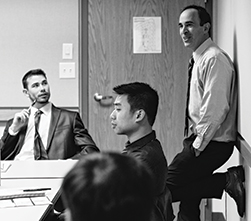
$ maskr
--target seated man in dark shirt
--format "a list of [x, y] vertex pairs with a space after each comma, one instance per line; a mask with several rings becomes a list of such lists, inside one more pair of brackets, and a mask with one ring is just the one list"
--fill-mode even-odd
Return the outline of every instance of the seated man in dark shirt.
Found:
[[139, 82], [133, 82], [135, 83], [123, 84], [113, 88], [117, 95], [114, 105], [114, 109], [111, 115], [111, 124], [116, 134], [125, 135], [129, 138], [123, 153], [134, 157], [145, 163], [145, 164], [152, 172], [154, 177], [155, 191], [155, 204], [154, 211], [151, 217], [151, 221], [172, 221], [174, 217], [171, 203], [172, 201], [170, 192], [166, 185], [167, 172], [168, 172], [166, 159], [160, 143], [157, 139], [155, 132], [152, 128], [153, 124], [154, 124], [157, 112], [159, 99], [157, 92], [147, 84]]

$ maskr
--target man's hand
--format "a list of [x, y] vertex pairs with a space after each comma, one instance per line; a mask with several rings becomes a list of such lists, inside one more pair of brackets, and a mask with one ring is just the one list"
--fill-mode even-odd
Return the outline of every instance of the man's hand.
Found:
[[12, 124], [10, 127], [11, 131], [15, 133], [19, 132], [22, 127], [26, 124], [27, 124], [27, 122], [29, 118], [30, 114], [30, 110], [28, 109], [24, 109], [20, 112], [15, 114], [14, 117]]

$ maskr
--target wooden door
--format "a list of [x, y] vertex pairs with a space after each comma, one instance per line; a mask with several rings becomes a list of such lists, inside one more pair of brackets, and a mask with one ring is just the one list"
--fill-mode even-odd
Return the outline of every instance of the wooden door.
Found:
[[[181, 150], [182, 146], [186, 89], [187, 76], [186, 76], [187, 62], [191, 52], [184, 47], [179, 35], [178, 22], [180, 12], [187, 4], [195, 4], [204, 5], [204, 0], [89, 0], [88, 5], [88, 37], [89, 93], [88, 97], [89, 101], [89, 130], [101, 150], [112, 150], [121, 151], [126, 141], [126, 137], [121, 135], [119, 136], [115, 134], [110, 125], [110, 114], [113, 109], [113, 101], [109, 99], [103, 102], [96, 102], [93, 97], [96, 92], [102, 95], [113, 95], [112, 88], [119, 84], [137, 81], [142, 81], [148, 83], [159, 92], [160, 101], [158, 113], [154, 127], [158, 137], [162, 145], [169, 164], [176, 153]], [[158, 54], [133, 54], [133, 17], [144, 17], [146, 16], [160, 16], [162, 25], [162, 53]]]

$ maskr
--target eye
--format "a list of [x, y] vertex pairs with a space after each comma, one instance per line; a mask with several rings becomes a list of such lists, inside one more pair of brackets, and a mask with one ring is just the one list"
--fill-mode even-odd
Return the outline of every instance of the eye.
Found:
[[188, 23], [186, 23], [186, 27], [189, 28], [193, 27], [194, 25], [194, 23], [190, 22]]
[[31, 84], [33, 85], [30, 87], [35, 88], [39, 87], [39, 83], [33, 83], [35, 84]]
[[121, 109], [120, 107], [115, 105], [114, 108], [115, 111], [119, 112]]
[[45, 85], [48, 85], [47, 79], [46, 81], [45, 79], [42, 83], [43, 87]]

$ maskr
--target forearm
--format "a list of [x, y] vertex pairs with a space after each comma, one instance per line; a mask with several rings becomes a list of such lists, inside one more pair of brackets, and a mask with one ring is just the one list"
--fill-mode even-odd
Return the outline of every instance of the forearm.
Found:
[[75, 121], [74, 135], [75, 145], [80, 148], [80, 153], [75, 155], [74, 157], [80, 157], [77, 155], [84, 155], [89, 154], [94, 152], [98, 152], [100, 151], [98, 147], [96, 145], [93, 139], [86, 128], [85, 127], [82, 121], [79, 116], [78, 114], [77, 117]]
[[83, 156], [89, 154], [97, 152], [100, 152], [99, 148], [95, 146], [87, 146], [83, 148], [82, 148], [81, 152], [78, 153], [71, 157], [71, 159], [78, 159]]

